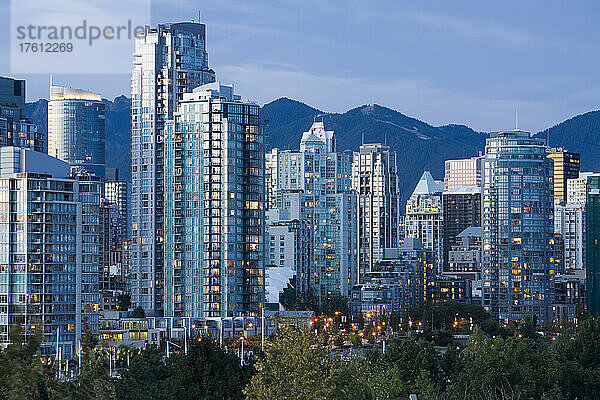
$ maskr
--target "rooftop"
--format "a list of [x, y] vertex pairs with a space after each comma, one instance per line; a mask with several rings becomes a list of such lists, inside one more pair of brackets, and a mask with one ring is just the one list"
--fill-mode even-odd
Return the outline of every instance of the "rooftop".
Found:
[[441, 191], [439, 186], [436, 182], [429, 171], [424, 171], [412, 194], [413, 195], [431, 195], [442, 192]]

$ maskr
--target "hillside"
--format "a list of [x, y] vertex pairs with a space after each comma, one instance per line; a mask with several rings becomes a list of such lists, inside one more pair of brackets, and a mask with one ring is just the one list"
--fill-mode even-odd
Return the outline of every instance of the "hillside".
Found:
[[316, 115], [322, 114], [326, 128], [335, 131], [338, 152], [345, 149], [358, 150], [363, 136], [365, 142], [387, 142], [393, 150], [398, 152], [398, 164], [399, 182], [403, 200], [407, 200], [424, 170], [430, 170], [436, 179], [443, 179], [444, 160], [474, 156], [483, 151], [486, 134], [476, 132], [465, 126], [459, 125], [448, 125], [441, 127], [435, 127], [385, 107], [377, 105], [365, 105], [348, 111], [342, 114], [328, 114], [299, 102], [285, 98], [280, 98], [264, 106], [261, 111], [261, 119], [270, 121], [266, 130], [270, 146], [285, 149], [298, 149], [302, 133], [310, 127]]
[[[403, 201], [409, 196], [423, 171], [429, 169], [437, 180], [443, 177], [444, 160], [473, 156], [484, 150], [485, 134], [475, 131], [464, 125], [448, 125], [436, 127], [388, 108], [378, 105], [364, 105], [342, 113], [327, 113], [300, 102], [287, 98], [281, 98], [264, 105], [261, 111], [261, 119], [270, 121], [265, 129], [269, 146], [284, 149], [298, 149], [302, 133], [309, 128], [317, 115], [322, 117], [327, 128], [335, 131], [339, 151], [347, 149], [358, 150], [363, 136], [365, 142], [387, 142], [398, 154], [398, 168]], [[549, 135], [550, 145], [581, 153], [582, 171], [600, 171], [600, 111], [592, 111], [569, 119], [537, 134], [545, 139]], [[130, 114], [131, 100], [123, 95], [112, 101], [105, 99], [107, 127], [106, 134], [107, 166], [120, 168], [122, 179], [130, 179]], [[38, 129], [46, 133], [47, 125], [47, 100], [41, 99], [34, 103], [27, 103], [27, 115], [38, 125]]]
[[536, 135], [545, 138], [549, 138], [549, 144], [553, 147], [562, 147], [573, 152], [577, 152], [581, 154], [581, 171], [600, 171], [600, 111], [591, 111], [571, 118], [541, 132]]

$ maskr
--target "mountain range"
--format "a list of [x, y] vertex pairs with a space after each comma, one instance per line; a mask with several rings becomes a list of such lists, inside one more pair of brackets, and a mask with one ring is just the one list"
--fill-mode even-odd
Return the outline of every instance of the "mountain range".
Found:
[[[335, 131], [338, 152], [346, 149], [357, 150], [362, 142], [385, 142], [398, 153], [398, 164], [399, 182], [403, 200], [407, 199], [424, 170], [429, 170], [436, 179], [443, 179], [444, 160], [475, 156], [483, 151], [487, 134], [475, 131], [466, 126], [453, 124], [436, 127], [386, 107], [378, 105], [364, 105], [342, 113], [327, 113], [298, 101], [283, 97], [266, 104], [261, 108], [261, 118], [266, 124], [265, 128], [268, 146], [284, 149], [298, 149], [301, 136], [317, 118], [324, 121], [326, 129]], [[581, 169], [587, 171], [600, 171], [600, 111], [592, 111], [574, 117], [536, 134], [543, 138], [548, 138], [551, 146], [564, 148], [581, 154]], [[104, 99], [106, 106], [106, 166], [119, 168], [121, 179], [130, 180], [130, 148], [131, 132], [130, 128], [131, 100], [125, 96], [119, 96], [112, 101]], [[41, 99], [36, 102], [27, 104], [27, 116], [45, 133], [47, 129], [47, 100]]]

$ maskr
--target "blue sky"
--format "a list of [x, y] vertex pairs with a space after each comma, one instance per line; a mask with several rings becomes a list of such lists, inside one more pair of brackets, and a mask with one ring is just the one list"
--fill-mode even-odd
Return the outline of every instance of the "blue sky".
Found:
[[[537, 131], [577, 114], [598, 109], [600, 102], [600, 53], [598, 49], [600, 2], [594, 1], [496, 1], [326, 1], [320, 0], [239, 1], [227, 0], [179, 1], [152, 0], [152, 23], [157, 23], [196, 19], [200, 9], [202, 21], [207, 24], [207, 40], [210, 64], [223, 82], [235, 84], [239, 93], [262, 104], [282, 96], [293, 98], [330, 112], [340, 112], [365, 103], [378, 103], [433, 124], [461, 123], [483, 131], [514, 128], [514, 113], [518, 108], [520, 128]], [[55, 75], [57, 83], [98, 91], [108, 98], [129, 93], [129, 76], [125, 74], [90, 75], [86, 74], [68, 75]], [[28, 80], [29, 100], [48, 96], [48, 75], [20, 75]], [[7, 43], [0, 47], [0, 74], [10, 76]], [[7, 39], [9, 32], [6, 12], [0, 32]]]

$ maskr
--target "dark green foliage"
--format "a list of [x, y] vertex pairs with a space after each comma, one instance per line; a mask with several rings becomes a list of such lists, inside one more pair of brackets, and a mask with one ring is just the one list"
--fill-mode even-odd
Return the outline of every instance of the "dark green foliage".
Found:
[[547, 354], [547, 380], [552, 386], [552, 395], [546, 398], [551, 399], [597, 399], [600, 392], [600, 317], [595, 317], [587, 320], [581, 327], [577, 335], [563, 335], [553, 342]]
[[241, 367], [239, 358], [233, 352], [225, 352], [212, 338], [204, 337], [199, 341], [193, 341], [189, 346], [187, 355], [179, 354], [175, 356], [171, 363], [172, 375], [170, 382], [173, 399], [182, 400], [192, 399], [197, 400], [228, 400], [243, 399], [242, 390], [248, 383], [255, 370], [250, 366]]
[[312, 292], [301, 296], [294, 288], [296, 287], [296, 278], [294, 276], [280, 295], [280, 302], [286, 310], [298, 310], [313, 311], [317, 315], [324, 315], [330, 317], [336, 316], [336, 312], [340, 315], [344, 315], [350, 318], [350, 310], [347, 298], [339, 294], [335, 294], [327, 298], [324, 298], [320, 305], [319, 300]]
[[489, 320], [489, 316], [480, 305], [468, 304], [452, 301], [446, 301], [444, 302], [428, 302], [409, 312], [409, 316], [414, 321], [422, 321], [423, 326], [432, 330], [447, 329], [445, 330], [454, 328], [454, 324], [457, 319], [468, 321], [472, 318], [474, 324], [479, 324], [486, 320]]
[[348, 303], [348, 298], [339, 294], [335, 294], [330, 297], [324, 299], [320, 309], [320, 314], [332, 317], [338, 313], [341, 315], [350, 316], [350, 311]]
[[119, 310], [123, 310], [124, 311], [128, 310], [131, 305], [131, 295], [128, 293], [119, 294], [117, 298], [118, 302], [118, 306]]
[[43, 366], [36, 354], [42, 336], [37, 335], [30, 337], [28, 341], [24, 342], [23, 332], [20, 326], [12, 326], [10, 332], [10, 339], [12, 342], [0, 355], [0, 399], [48, 399], [48, 392], [46, 386]]
[[144, 309], [140, 306], [138, 306], [132, 311], [131, 316], [133, 318], [143, 318], [145, 317], [145, 313]]
[[570, 151], [580, 153], [581, 157], [581, 171], [597, 171], [600, 167], [600, 142], [598, 139], [598, 132], [600, 132], [600, 111], [591, 111], [571, 118], [543, 131], [538, 133], [537, 136], [544, 139], [549, 138], [549, 143], [551, 147], [562, 147]]
[[311, 399], [318, 400], [355, 398], [349, 396], [355, 394], [360, 385], [352, 369], [348, 368], [348, 363], [337, 356], [332, 356], [329, 349], [316, 341], [312, 333], [307, 330], [284, 329], [275, 339], [273, 345], [265, 349], [265, 357], [256, 363], [257, 374], [253, 376], [250, 383], [244, 391], [248, 399], [260, 400], [281, 399], [298, 400]]
[[318, 298], [311, 292], [303, 295], [299, 294], [295, 288], [297, 287], [297, 283], [296, 276], [293, 276], [287, 286], [280, 295], [280, 302], [286, 310], [300, 310], [313, 311], [318, 314], [319, 310], [319, 305]]
[[[565, 327], [557, 338], [543, 337], [535, 333], [533, 319], [526, 318], [512, 336], [492, 338], [476, 325], [467, 345], [461, 348], [452, 343], [440, 349], [434, 343], [447, 335], [447, 331], [424, 333], [418, 337], [388, 339], [385, 354], [379, 342], [370, 350], [363, 350], [358, 334], [347, 337], [358, 348], [343, 354], [308, 330], [283, 329], [265, 348], [265, 352], [256, 351], [250, 366], [241, 367], [239, 359], [234, 352], [226, 352], [212, 339], [207, 337], [188, 342], [188, 355], [180, 353], [165, 361], [161, 349], [149, 348], [138, 351], [130, 349], [130, 366], [119, 370], [121, 378], [108, 378], [108, 349], [98, 346], [97, 340], [87, 332], [82, 341], [82, 364], [79, 375], [72, 379], [59, 378], [56, 366], [42, 364], [38, 350], [41, 336], [33, 335], [25, 341], [18, 326], [11, 330], [12, 344], [0, 353], [0, 400], [7, 399], [119, 399], [130, 400], [243, 399], [245, 394], [248, 399], [370, 399], [405, 398], [411, 393], [438, 399], [475, 400], [525, 399], [540, 400], [596, 400], [600, 391], [600, 317], [590, 317], [582, 325]], [[111, 349], [113, 354], [127, 349]], [[339, 346], [341, 335], [334, 338]]]
[[165, 400], [170, 398], [170, 393], [168, 384], [172, 374], [171, 369], [165, 365], [161, 351], [153, 346], [133, 355], [130, 360], [130, 367], [122, 372], [121, 379], [115, 382], [117, 398], [124, 400], [141, 400], [145, 399], [154, 400]]

